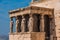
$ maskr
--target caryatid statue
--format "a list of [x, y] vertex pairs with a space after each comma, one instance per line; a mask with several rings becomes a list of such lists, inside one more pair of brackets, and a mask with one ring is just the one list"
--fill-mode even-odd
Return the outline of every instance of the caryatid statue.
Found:
[[34, 23], [33, 15], [31, 13], [30, 16], [28, 24], [29, 32], [32, 32], [33, 30], [33, 21]]
[[19, 21], [18, 17], [16, 17], [16, 32], [18, 32], [18, 29], [19, 25], [18, 27]]
[[22, 17], [21, 28], [22, 32], [25, 32], [25, 28], [26, 24], [25, 26], [26, 21], [23, 15]]
[[14, 32], [13, 31], [13, 25], [14, 23], [12, 17], [10, 20], [10, 33]]

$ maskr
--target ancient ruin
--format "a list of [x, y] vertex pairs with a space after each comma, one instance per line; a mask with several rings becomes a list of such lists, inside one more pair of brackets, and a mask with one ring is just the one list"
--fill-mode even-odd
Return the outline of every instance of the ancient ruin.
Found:
[[[26, 8], [22, 8], [15, 10], [13, 10], [9, 12], [10, 20], [10, 29], [9, 40], [60, 40], [60, 0], [32, 0], [31, 4], [27, 7]], [[13, 29], [16, 25], [16, 30], [14, 33]], [[15, 22], [14, 20], [13, 18], [15, 18]], [[15, 26], [14, 24], [15, 23]]]

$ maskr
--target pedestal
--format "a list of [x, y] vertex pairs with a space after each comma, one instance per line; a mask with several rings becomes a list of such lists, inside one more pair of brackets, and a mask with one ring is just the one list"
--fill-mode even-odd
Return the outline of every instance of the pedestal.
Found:
[[28, 33], [25, 32], [23, 33], [14, 33], [9, 35], [9, 40], [45, 40], [45, 32], [30, 32], [32, 33], [26, 32]]

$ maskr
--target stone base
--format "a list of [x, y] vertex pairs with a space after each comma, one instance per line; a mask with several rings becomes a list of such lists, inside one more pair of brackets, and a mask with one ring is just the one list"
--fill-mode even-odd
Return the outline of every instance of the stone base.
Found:
[[14, 33], [9, 35], [9, 40], [45, 40], [45, 32], [34, 32], [30, 33], [26, 32], [28, 33], [25, 32], [23, 33]]

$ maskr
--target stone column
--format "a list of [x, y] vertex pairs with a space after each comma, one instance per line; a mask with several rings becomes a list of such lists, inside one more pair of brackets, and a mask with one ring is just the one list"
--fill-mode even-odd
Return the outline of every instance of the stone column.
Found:
[[13, 23], [13, 18], [10, 18], [10, 33], [13, 33], [13, 27], [14, 21]]
[[25, 32], [25, 28], [26, 24], [25, 26], [26, 21], [23, 15], [22, 18], [21, 27], [21, 31], [24, 32]]
[[19, 25], [18, 27], [19, 21], [18, 17], [16, 17], [16, 32], [18, 32], [18, 29]]
[[34, 20], [32, 14], [30, 14], [30, 16], [28, 24], [29, 32], [32, 32], [33, 30], [33, 22]]
[[44, 32], [44, 15], [41, 15], [40, 26], [40, 31], [43, 32]]

